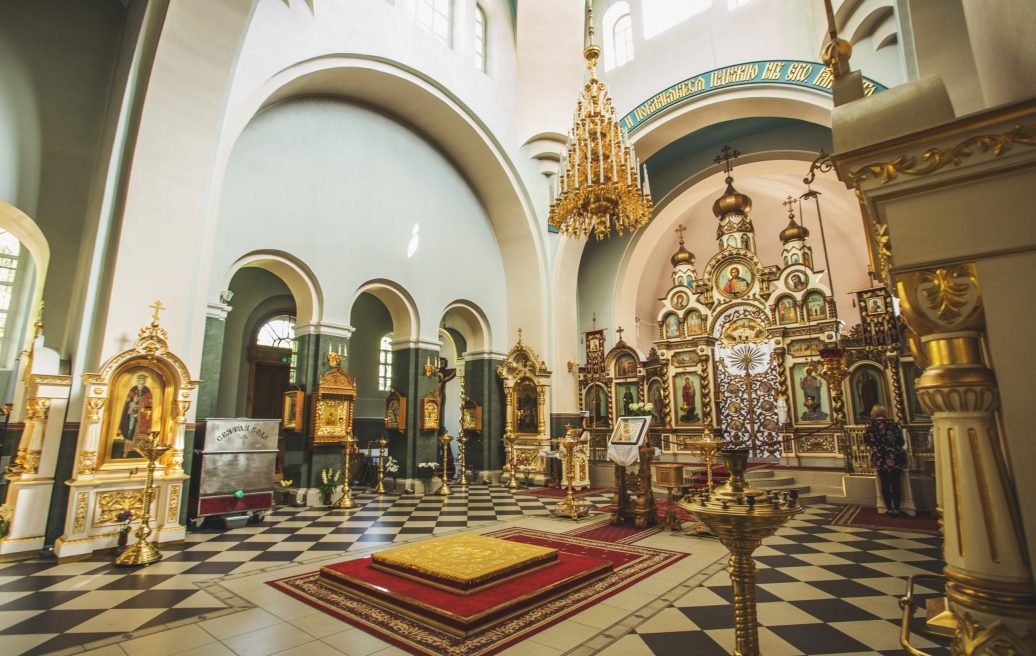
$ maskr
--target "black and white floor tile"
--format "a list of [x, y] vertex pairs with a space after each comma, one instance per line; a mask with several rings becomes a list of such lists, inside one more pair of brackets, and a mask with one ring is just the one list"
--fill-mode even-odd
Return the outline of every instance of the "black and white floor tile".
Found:
[[[0, 654], [19, 654], [73, 653], [101, 645], [124, 654], [115, 643], [143, 634], [204, 621], [203, 626], [225, 621], [239, 624], [247, 613], [263, 612], [221, 583], [257, 572], [278, 579], [278, 570], [347, 553], [370, 551], [391, 543], [486, 526], [499, 521], [548, 516], [557, 499], [512, 494], [504, 488], [477, 487], [449, 498], [358, 494], [359, 509], [346, 511], [317, 508], [278, 508], [260, 524], [224, 531], [206, 529], [189, 533], [185, 545], [166, 549], [163, 561], [136, 571], [113, 567], [108, 556], [60, 565], [48, 560], [0, 564]], [[898, 599], [910, 574], [939, 572], [939, 537], [827, 525], [837, 506], [819, 505], [808, 508], [757, 550], [760, 638], [764, 652], [773, 656], [796, 654], [906, 654], [898, 645]], [[570, 652], [665, 656], [690, 653], [700, 656], [732, 653], [733, 619], [729, 578], [717, 560], [706, 577], [656, 612], [631, 615], [623, 625], [631, 628], [599, 634], [615, 636], [589, 650], [590, 641]], [[643, 541], [667, 548], [705, 551], [698, 538], [656, 535]], [[611, 502], [607, 494], [588, 497], [595, 506]], [[929, 654], [948, 653], [921, 640]], [[573, 528], [567, 523], [558, 525], [559, 532]]]

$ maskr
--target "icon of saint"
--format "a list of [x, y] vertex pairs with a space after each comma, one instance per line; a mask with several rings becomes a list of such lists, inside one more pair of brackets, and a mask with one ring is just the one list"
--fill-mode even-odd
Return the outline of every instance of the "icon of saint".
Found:
[[800, 416], [801, 420], [812, 421], [826, 419], [828, 415], [822, 410], [821, 398], [822, 382], [818, 377], [811, 373], [809, 373], [800, 380], [799, 386], [803, 391], [806, 402], [803, 402], [807, 409]]
[[631, 387], [626, 387], [623, 396], [623, 403], [624, 415], [629, 416], [630, 412], [630, 407], [635, 401], [634, 395], [633, 395]]
[[123, 406], [116, 438], [123, 440], [121, 457], [126, 457], [126, 450], [125, 441], [132, 441], [140, 435], [147, 435], [151, 430], [152, 422], [153, 400], [152, 392], [148, 384], [149, 380], [146, 374], [137, 374], [135, 383], [128, 391]]
[[681, 413], [680, 421], [686, 423], [693, 423], [698, 421], [698, 417], [696, 405], [696, 390], [689, 376], [684, 378], [681, 388]]
[[749, 289], [749, 281], [741, 276], [741, 271], [739, 267], [733, 265], [729, 272], [729, 278], [721, 290], [726, 294], [734, 296], [744, 294]]

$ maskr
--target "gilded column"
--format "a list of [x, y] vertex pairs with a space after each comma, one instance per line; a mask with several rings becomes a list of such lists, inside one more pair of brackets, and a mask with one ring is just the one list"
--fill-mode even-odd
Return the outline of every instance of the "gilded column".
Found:
[[504, 387], [505, 403], [505, 425], [504, 434], [509, 434], [513, 432], [513, 416], [514, 390], [513, 386], [507, 386], [506, 383]]
[[702, 416], [705, 436], [711, 436], [714, 428], [713, 417], [713, 401], [711, 389], [711, 359], [709, 355], [702, 355], [700, 363]]
[[951, 649], [954, 654], [1036, 655], [1036, 593], [1028, 563], [1015, 489], [1009, 478], [997, 425], [998, 389], [994, 372], [987, 366], [983, 353], [984, 314], [975, 264], [968, 263], [896, 275], [898, 292], [907, 323], [918, 337], [923, 353], [916, 359], [930, 363], [918, 382], [918, 397], [925, 411], [932, 416], [935, 439], [936, 473], [944, 521], [948, 607], [958, 621]]

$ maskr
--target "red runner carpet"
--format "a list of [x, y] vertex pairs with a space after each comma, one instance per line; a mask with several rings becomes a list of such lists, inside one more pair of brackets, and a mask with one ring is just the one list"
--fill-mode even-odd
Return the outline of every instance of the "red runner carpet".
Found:
[[593, 540], [616, 544], [632, 544], [664, 530], [660, 523], [643, 529], [636, 528], [633, 524], [629, 523], [612, 526], [608, 520], [567, 531], [565, 534], [589, 540]]
[[922, 516], [894, 518], [881, 513], [875, 508], [852, 504], [846, 506], [831, 520], [830, 525], [887, 530], [897, 530], [936, 535], [941, 534], [937, 519], [929, 516]]
[[[493, 537], [558, 548], [563, 559], [556, 567], [567, 567], [565, 573], [549, 567], [475, 594], [458, 595], [403, 579], [388, 582], [391, 586], [385, 596], [391, 603], [387, 604], [368, 594], [357, 593], [337, 585], [326, 585], [317, 571], [268, 583], [273, 587], [409, 652], [421, 656], [489, 656], [611, 596], [640, 580], [682, 559], [686, 554], [632, 545], [611, 544], [566, 534], [557, 534], [511, 527], [485, 535]], [[369, 559], [357, 559], [329, 567], [348, 572], [373, 586], [385, 585], [386, 579], [375, 580], [372, 571], [381, 577], [397, 578], [365, 567]], [[550, 584], [569, 574], [579, 575], [603, 564], [611, 564], [611, 572], [599, 571], [604, 576], [588, 575], [589, 582], [578, 583], [555, 594]], [[453, 627], [444, 627], [443, 615], [475, 617], [480, 615], [463, 636]], [[419, 600], [423, 606], [433, 606], [440, 612], [433, 614], [423, 607], [412, 613], [401, 607], [400, 597], [404, 592], [413, 600]], [[498, 612], [496, 608], [507, 604], [513, 605]]]

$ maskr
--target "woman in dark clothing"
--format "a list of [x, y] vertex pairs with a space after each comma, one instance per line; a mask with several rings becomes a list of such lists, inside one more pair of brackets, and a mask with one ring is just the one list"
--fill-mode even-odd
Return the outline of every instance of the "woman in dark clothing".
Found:
[[902, 473], [907, 461], [907, 454], [904, 448], [904, 441], [902, 430], [896, 422], [889, 419], [886, 408], [880, 405], [875, 405], [870, 413], [872, 418], [865, 429], [864, 442], [871, 450], [871, 462], [880, 480], [882, 496], [885, 502], [887, 515], [891, 517], [903, 516], [900, 506], [902, 494]]

